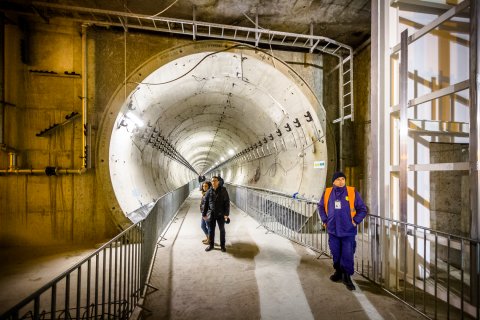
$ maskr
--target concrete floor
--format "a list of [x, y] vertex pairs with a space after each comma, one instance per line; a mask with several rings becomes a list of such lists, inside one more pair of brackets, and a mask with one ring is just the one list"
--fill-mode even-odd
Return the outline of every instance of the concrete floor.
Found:
[[96, 250], [97, 245], [93, 244], [86, 244], [81, 246], [64, 246], [0, 248], [0, 314], [2, 314], [28, 296], [83, 259]]
[[[200, 226], [201, 216], [199, 212], [200, 193], [195, 190], [180, 209], [177, 218], [168, 230], [162, 243], [164, 247], [158, 249], [150, 282], [157, 290], [151, 290], [145, 301], [146, 311], [142, 315], [142, 319], [207, 319], [211, 318], [234, 319], [411, 319], [422, 319], [423, 317], [402, 303], [390, 296], [367, 280], [357, 275], [353, 277], [358, 290], [349, 292], [342, 283], [333, 283], [328, 279], [333, 270], [331, 260], [327, 258], [317, 259], [318, 254], [277, 235], [269, 233], [244, 212], [232, 206], [231, 218], [232, 222], [226, 226], [227, 240], [227, 253], [222, 253], [219, 247], [209, 253], [204, 251], [205, 246], [200, 242], [204, 238]], [[216, 242], [218, 246], [219, 237], [217, 229]]]
[[[168, 230], [156, 256], [150, 284], [159, 290], [150, 290], [145, 302], [145, 310], [140, 317], [144, 319], [205, 319], [209, 318], [240, 319], [419, 319], [423, 317], [357, 274], [353, 278], [358, 290], [349, 292], [342, 283], [332, 283], [328, 278], [332, 272], [331, 259], [324, 257], [317, 259], [318, 254], [275, 234], [268, 233], [246, 214], [232, 205], [231, 224], [226, 225], [227, 239], [227, 252], [222, 254], [219, 247], [210, 252], [204, 252], [203, 233], [200, 228], [200, 215], [199, 210], [200, 192], [194, 191], [182, 206], [175, 220]], [[80, 247], [17, 248], [0, 250], [0, 314], [85, 257], [95, 250], [95, 245], [88, 244]], [[219, 237], [217, 229], [216, 244]]]

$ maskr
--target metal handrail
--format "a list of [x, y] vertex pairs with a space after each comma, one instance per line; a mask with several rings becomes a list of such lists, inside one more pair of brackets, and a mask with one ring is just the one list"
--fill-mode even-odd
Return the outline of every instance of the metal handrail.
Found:
[[[480, 275], [480, 241], [466, 237], [450, 234], [414, 224], [369, 214], [357, 228], [358, 233], [355, 257], [355, 272], [381, 286], [386, 291], [427, 317], [437, 319], [440, 313], [448, 318], [480, 319], [479, 299]], [[319, 217], [316, 200], [294, 198], [281, 192], [250, 187], [226, 184], [232, 201], [241, 209], [258, 221], [266, 230], [280, 235], [322, 254], [330, 256], [328, 245], [328, 235]]]
[[63, 319], [70, 318], [83, 319], [128, 319], [144, 292], [156, 242], [162, 232], [175, 215], [178, 209], [192, 190], [196, 188], [196, 182], [192, 181], [185, 185], [160, 197], [145, 218], [129, 227], [82, 260], [43, 286], [1, 315], [0, 319]]
[[301, 196], [295, 196], [295, 194], [291, 195], [286, 193], [275, 190], [270, 189], [260, 188], [248, 186], [248, 187], [231, 183], [228, 183], [228, 185], [233, 186], [237, 188], [247, 188], [253, 190], [259, 191], [260, 192], [264, 192], [276, 195], [284, 196], [290, 198], [305, 201], [308, 203], [316, 204], [320, 200], [316, 199], [312, 198], [312, 199], [305, 198]]

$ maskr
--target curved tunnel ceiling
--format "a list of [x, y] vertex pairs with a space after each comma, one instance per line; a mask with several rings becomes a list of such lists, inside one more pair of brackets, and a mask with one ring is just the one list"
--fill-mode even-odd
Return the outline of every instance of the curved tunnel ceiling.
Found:
[[[265, 53], [247, 46], [211, 40], [204, 50], [196, 48], [193, 53], [170, 59], [167, 63], [152, 60], [159, 66], [143, 79], [132, 77], [127, 85], [131, 93], [123, 102], [123, 106], [115, 106], [115, 102], [120, 100], [123, 93], [120, 89], [110, 108], [118, 110], [111, 136], [109, 151], [109, 165], [112, 184], [118, 203], [124, 212], [130, 212], [163, 194], [213, 169], [228, 181], [243, 184], [263, 182], [257, 185], [264, 187], [273, 182], [283, 185], [289, 177], [288, 167], [295, 168], [291, 174], [302, 177], [300, 184], [292, 183], [292, 190], [307, 189], [313, 176], [317, 184], [324, 180], [325, 170], [315, 171], [306, 169], [304, 153], [310, 149], [311, 160], [327, 160], [326, 142], [322, 140], [325, 130], [325, 118], [323, 108], [303, 80], [284, 64]], [[191, 165], [190, 169], [167, 156], [163, 146], [166, 141]], [[258, 173], [272, 165], [286, 171], [281, 175]], [[254, 145], [262, 146], [262, 150], [255, 150], [255, 156], [240, 156], [241, 152]], [[305, 112], [314, 115], [310, 121], [305, 121]], [[226, 160], [232, 160], [234, 155], [236, 160], [227, 162], [220, 168], [214, 168]]]

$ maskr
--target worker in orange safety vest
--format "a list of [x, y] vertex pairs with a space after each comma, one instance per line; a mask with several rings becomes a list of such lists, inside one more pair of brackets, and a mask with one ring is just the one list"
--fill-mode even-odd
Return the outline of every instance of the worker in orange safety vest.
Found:
[[352, 187], [347, 186], [345, 181], [346, 177], [343, 172], [335, 172], [332, 179], [333, 186], [326, 189], [318, 205], [318, 212], [321, 219], [326, 226], [329, 237], [329, 245], [333, 258], [334, 274], [330, 276], [330, 279], [335, 282], [342, 280], [349, 290], [356, 290], [351, 278], [354, 272], [354, 256], [356, 245], [355, 237], [357, 233], [357, 227], [367, 215], [367, 208], [357, 191]]

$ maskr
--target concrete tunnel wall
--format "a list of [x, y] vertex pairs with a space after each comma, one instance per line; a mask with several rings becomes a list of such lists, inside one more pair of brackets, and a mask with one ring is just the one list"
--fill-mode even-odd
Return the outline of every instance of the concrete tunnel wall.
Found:
[[[187, 64], [201, 52], [213, 52], [204, 43], [157, 34], [139, 33], [99, 28], [88, 28], [88, 121], [92, 127], [92, 169], [81, 175], [44, 176], [10, 175], [0, 177], [0, 242], [2, 246], [94, 242], [109, 238], [130, 224], [125, 214], [142, 204], [150, 201], [196, 177], [184, 167], [171, 161], [150, 147], [141, 152], [132, 146], [138, 141], [128, 138], [120, 151], [128, 153], [110, 170], [109, 166], [120, 153], [110, 152], [110, 137], [116, 138], [116, 130], [115, 123], [138, 84], [128, 82], [126, 93], [122, 84], [126, 74], [129, 81], [141, 82], [156, 70], [180, 58]], [[63, 71], [81, 72], [81, 25], [53, 18], [48, 25], [34, 17], [27, 19], [27, 25], [6, 25], [6, 81], [5, 100], [15, 105], [7, 107], [5, 115], [5, 143], [18, 151], [17, 168], [42, 168], [52, 165], [62, 168], [79, 168], [81, 164], [81, 121], [75, 121], [48, 137], [39, 138], [34, 135], [54, 123], [62, 122], [65, 115], [73, 111], [81, 112], [81, 76], [63, 76]], [[323, 74], [335, 67], [336, 59], [326, 66], [319, 55], [272, 50], [273, 56], [287, 62], [291, 70], [277, 60], [274, 65], [271, 55], [244, 48], [244, 52], [254, 64], [275, 72], [274, 75], [288, 80], [286, 90], [300, 97], [303, 105], [289, 104], [289, 123], [298, 116], [306, 136], [314, 134], [302, 118], [306, 110], [312, 110], [317, 128], [322, 128], [321, 107], [312, 94], [329, 101], [326, 109], [328, 122], [336, 116], [335, 94], [324, 88]], [[271, 156], [241, 164], [234, 164], [220, 168], [227, 181], [269, 188], [289, 193], [298, 191], [308, 197], [320, 195], [327, 174], [312, 170], [312, 160], [326, 157], [325, 147], [315, 145], [316, 154], [307, 148], [305, 157], [299, 158], [300, 149], [289, 146], [277, 157]], [[220, 111], [225, 94], [214, 94], [211, 88], [208, 100], [202, 95], [187, 96], [159, 112], [158, 107], [145, 107], [151, 114], [141, 116], [152, 124], [161, 127], [163, 133], [171, 133], [178, 151], [198, 169], [212, 162], [204, 161], [212, 131], [217, 127], [218, 119], [213, 114]], [[212, 155], [220, 156], [228, 152], [231, 141], [239, 141], [236, 147], [240, 149], [253, 143], [272, 131], [278, 116], [261, 110], [269, 110], [267, 94], [263, 92], [256, 105], [250, 105], [250, 100], [242, 100], [237, 92], [231, 99], [234, 107], [220, 127], [219, 144], [211, 148]], [[185, 112], [204, 109], [192, 107], [209, 101], [214, 102], [208, 115], [197, 115], [195, 125]], [[116, 196], [110, 174], [122, 175], [122, 179], [112, 181], [131, 185]], [[336, 160], [329, 144], [326, 167], [331, 171]], [[239, 51], [232, 50], [221, 57], [234, 62]], [[8, 154], [0, 152], [2, 168], [8, 167]], [[54, 70], [58, 75], [38, 74], [30, 70]], [[128, 169], [136, 173], [122, 174], [122, 160], [128, 162]], [[253, 120], [260, 118], [260, 123], [245, 118], [242, 112], [255, 113]], [[192, 151], [193, 132], [198, 129], [195, 143], [202, 145]], [[29, 45], [28, 55], [21, 52], [21, 42]], [[191, 49], [181, 53], [173, 51], [183, 46]], [[268, 84], [268, 77], [255, 82]], [[335, 82], [335, 75], [330, 73], [330, 81]], [[258, 167], [260, 178], [254, 182]], [[293, 131], [298, 140], [301, 132]], [[230, 123], [236, 130], [227, 130]], [[330, 144], [335, 138], [330, 138], [325, 142]], [[284, 171], [293, 167], [287, 175]], [[327, 128], [327, 137], [332, 130]]]
[[[219, 41], [207, 41], [173, 48], [155, 56], [137, 69], [127, 81], [127, 88], [120, 87], [108, 108], [108, 114], [116, 115], [105, 120], [103, 131], [113, 126], [109, 148], [109, 168], [114, 192], [122, 210], [128, 213], [197, 177], [192, 171], [169, 158], [149, 141], [160, 141], [159, 135], [165, 137], [199, 173], [204, 173], [246, 148], [257, 143], [263, 147], [251, 151], [258, 159], [241, 158], [238, 162], [231, 161], [211, 173], [220, 175], [228, 182], [276, 190], [292, 194], [296, 192], [308, 197], [319, 197], [322, 192], [328, 166], [328, 160], [325, 133], [326, 122], [324, 109], [305, 81], [283, 62], [260, 50], [244, 45]], [[325, 165], [322, 169], [314, 168], [314, 161], [323, 161]], [[136, 125], [127, 117], [134, 117], [142, 121], [142, 125]], [[313, 117], [309, 123], [305, 115], [308, 111]], [[107, 150], [101, 149], [99, 156], [103, 157]], [[125, 100], [125, 89], [131, 93]], [[290, 126], [291, 132], [284, 127]]]

